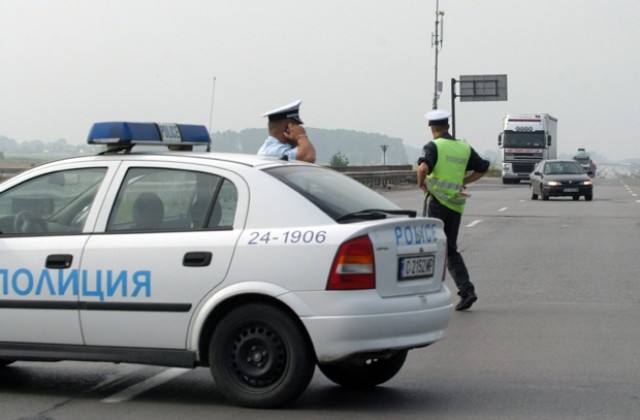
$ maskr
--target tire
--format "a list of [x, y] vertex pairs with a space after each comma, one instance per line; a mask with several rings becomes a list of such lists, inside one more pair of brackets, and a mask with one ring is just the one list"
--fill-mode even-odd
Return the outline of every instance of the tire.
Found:
[[572, 198], [574, 201], [578, 201], [580, 197], [581, 196], [572, 196]]
[[386, 359], [367, 359], [364, 363], [334, 364], [319, 364], [319, 368], [324, 375], [336, 384], [351, 388], [370, 388], [386, 382], [395, 376], [401, 369], [406, 359], [408, 352], [407, 350], [402, 350]]
[[592, 201], [593, 197], [593, 195], [591, 194], [587, 194], [589, 195], [585, 195], [585, 200], [588, 201]]
[[541, 189], [541, 194], [542, 200], [547, 201], [549, 200], [549, 195], [544, 193], [544, 190]]
[[210, 368], [217, 387], [230, 401], [242, 406], [256, 408], [270, 408], [284, 405], [299, 397], [309, 384], [314, 373], [316, 360], [313, 348], [305, 332], [298, 322], [285, 312], [271, 305], [256, 303], [237, 307], [225, 316], [213, 332], [209, 353]]

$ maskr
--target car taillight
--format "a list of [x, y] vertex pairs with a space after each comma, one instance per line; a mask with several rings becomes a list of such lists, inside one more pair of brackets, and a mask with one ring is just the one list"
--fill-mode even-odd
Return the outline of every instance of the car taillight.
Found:
[[375, 289], [375, 269], [373, 247], [371, 242], [368, 236], [363, 236], [351, 240], [342, 244], [337, 253], [332, 266], [327, 285], [327, 290], [350, 290], [371, 289]]

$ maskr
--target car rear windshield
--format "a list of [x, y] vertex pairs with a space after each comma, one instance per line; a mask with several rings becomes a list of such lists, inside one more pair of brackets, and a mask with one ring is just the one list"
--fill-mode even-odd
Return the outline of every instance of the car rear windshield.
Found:
[[[401, 209], [397, 205], [376, 192], [347, 176], [330, 169], [313, 166], [301, 166], [287, 165], [266, 170], [265, 171], [301, 194], [336, 221], [352, 222], [357, 221], [359, 217], [349, 217], [350, 215], [366, 213], [370, 215], [372, 211], [390, 212], [394, 213]], [[364, 216], [359, 220], [366, 220], [372, 218]]]

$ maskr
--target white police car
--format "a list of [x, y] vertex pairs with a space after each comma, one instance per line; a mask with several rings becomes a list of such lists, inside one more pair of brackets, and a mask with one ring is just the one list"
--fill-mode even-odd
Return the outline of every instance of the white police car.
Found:
[[[208, 366], [220, 391], [237, 404], [253, 407], [277, 407], [298, 397], [310, 383], [316, 364], [331, 381], [350, 387], [371, 387], [389, 380], [401, 369], [409, 349], [427, 346], [445, 337], [453, 311], [451, 293], [443, 283], [447, 243], [439, 220], [418, 217], [348, 177], [317, 165], [255, 156], [190, 151], [186, 149], [209, 144], [209, 135], [203, 126], [128, 123], [101, 123], [94, 125], [88, 142], [107, 145], [107, 150], [99, 155], [54, 161], [25, 171], [0, 185], [0, 367], [16, 361], [53, 361], [62, 360], [123, 362], [183, 367]], [[134, 144], [160, 144], [176, 150], [162, 153], [131, 152]]]

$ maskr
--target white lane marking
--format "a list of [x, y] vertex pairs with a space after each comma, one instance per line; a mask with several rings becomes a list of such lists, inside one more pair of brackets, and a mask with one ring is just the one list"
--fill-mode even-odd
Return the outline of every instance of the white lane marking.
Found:
[[503, 212], [507, 210], [508, 208], [509, 207], [504, 207], [500, 209], [499, 208], [499, 212]]
[[113, 395], [102, 400], [103, 403], [118, 403], [130, 400], [139, 395], [153, 388], [163, 384], [193, 369], [185, 368], [170, 368], [144, 381], [123, 390]]
[[119, 365], [124, 371], [117, 373], [106, 378], [106, 379], [89, 390], [96, 391], [107, 387], [120, 381], [129, 376], [136, 371], [144, 368], [144, 366], [138, 365], [124, 364]]
[[465, 226], [467, 227], [472, 227], [480, 223], [483, 220], [476, 220], [472, 222], [469, 224]]

